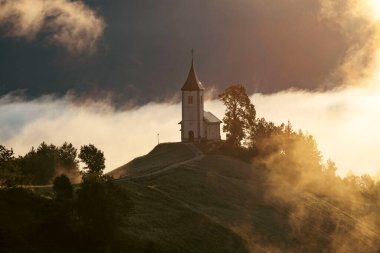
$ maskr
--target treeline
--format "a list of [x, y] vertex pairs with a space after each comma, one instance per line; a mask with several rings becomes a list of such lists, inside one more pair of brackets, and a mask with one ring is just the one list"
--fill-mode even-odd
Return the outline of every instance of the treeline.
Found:
[[42, 185], [51, 184], [54, 178], [60, 174], [64, 174], [68, 176], [70, 180], [76, 183], [80, 181], [80, 174], [78, 165], [79, 161], [77, 157], [78, 153], [77, 149], [70, 143], [65, 142], [62, 146], [56, 146], [52, 144], [49, 145], [43, 142], [36, 148], [33, 147], [28, 153], [23, 156], [15, 157], [13, 150], [0, 145], [0, 185], [12, 186], [13, 185]]
[[[218, 152], [230, 155], [251, 163], [262, 171], [262, 200], [263, 205], [283, 207], [284, 213], [280, 220], [288, 230], [286, 238], [278, 238], [269, 244], [279, 244], [281, 249], [290, 247], [284, 251], [293, 252], [376, 252], [380, 249], [380, 235], [375, 231], [380, 231], [380, 184], [368, 175], [350, 175], [344, 178], [339, 177], [336, 173], [337, 168], [332, 160], [324, 162], [321, 154], [313, 137], [300, 131], [294, 131], [290, 123], [277, 125], [263, 118], [256, 118], [255, 108], [241, 85], [235, 85], [226, 89], [220, 98], [226, 106], [223, 129], [226, 133], [227, 139], [220, 147]], [[304, 199], [308, 197], [312, 198], [316, 197], [313, 205]]]
[[[103, 174], [105, 158], [103, 152], [92, 145], [82, 146], [78, 157], [87, 165], [82, 173], [82, 182], [74, 187], [67, 176], [63, 174], [54, 178], [52, 191], [47, 189], [49, 198], [40, 193], [36, 194], [27, 188], [13, 187], [7, 187], [0, 190], [0, 202], [2, 206], [0, 213], [0, 252], [126, 252], [130, 245], [128, 238], [124, 236], [122, 229], [124, 225], [127, 214], [131, 211], [132, 203], [125, 191], [115, 184], [111, 178]], [[56, 162], [61, 165], [64, 160], [60, 160], [67, 152], [61, 152], [71, 150], [67, 165], [76, 167], [76, 150], [69, 144], [65, 144], [60, 148], [43, 144], [40, 148], [33, 152], [37, 153], [44, 149], [55, 152], [45, 152], [54, 157], [58, 155], [57, 161], [48, 156], [47, 160]], [[55, 174], [51, 171], [49, 175]], [[56, 164], [51, 163], [50, 167]], [[50, 177], [46, 176], [46, 180]]]

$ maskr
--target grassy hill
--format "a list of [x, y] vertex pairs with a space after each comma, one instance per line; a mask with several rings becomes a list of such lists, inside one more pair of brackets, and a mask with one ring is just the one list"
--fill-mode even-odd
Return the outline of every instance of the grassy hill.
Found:
[[[120, 179], [116, 182], [128, 192], [134, 203], [134, 209], [126, 222], [125, 233], [141, 242], [146, 242], [152, 252], [378, 252], [380, 237], [376, 228], [337, 208], [323, 198], [306, 192], [291, 194], [292, 200], [303, 204], [301, 208], [287, 207], [274, 199], [272, 195], [266, 192], [268, 190], [263, 169], [227, 156], [212, 154], [208, 154], [205, 149], [201, 150], [192, 144], [173, 143], [157, 145], [148, 155], [136, 159], [108, 174]], [[292, 188], [286, 190], [292, 193]]]
[[[372, 253], [380, 252], [380, 239], [379, 228], [371, 217], [351, 212], [343, 208], [340, 200], [297, 189], [296, 185], [286, 183], [273, 185], [273, 179], [265, 166], [246, 163], [229, 156], [218, 154], [212, 151], [212, 145], [200, 145], [177, 143], [158, 144], [151, 152], [109, 173], [115, 178], [115, 182], [129, 197], [133, 203], [133, 208], [128, 212], [122, 214], [122, 221], [117, 229], [121, 230], [113, 241], [111, 252], [148, 252], [238, 252], [328, 252], [341, 253], [345, 252]], [[55, 216], [61, 205], [47, 197], [53, 195], [50, 188], [29, 188], [38, 194], [13, 188], [0, 192], [0, 252], [82, 252], [88, 242], [73, 234], [63, 216]], [[349, 207], [355, 199], [346, 202]]]

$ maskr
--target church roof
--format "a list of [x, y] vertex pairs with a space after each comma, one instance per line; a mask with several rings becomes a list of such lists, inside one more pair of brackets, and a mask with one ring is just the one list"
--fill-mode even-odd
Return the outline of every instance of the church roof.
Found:
[[210, 112], [204, 111], [204, 120], [208, 123], [222, 123], [222, 121], [220, 120], [214, 115]]
[[[205, 122], [206, 120], [206, 123], [222, 123], [222, 121], [220, 120], [214, 115], [210, 112], [204, 111], [204, 116], [203, 118]], [[177, 124], [181, 124], [183, 122], [181, 121]]]
[[194, 62], [192, 59], [191, 67], [186, 81], [181, 90], [184, 91], [189, 91], [204, 90], [204, 88], [202, 84], [199, 80], [196, 73], [194, 66]]

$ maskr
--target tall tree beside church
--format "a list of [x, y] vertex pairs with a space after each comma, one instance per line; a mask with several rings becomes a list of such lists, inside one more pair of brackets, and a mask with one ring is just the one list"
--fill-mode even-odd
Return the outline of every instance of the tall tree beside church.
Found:
[[223, 127], [223, 131], [226, 132], [227, 143], [234, 148], [241, 147], [242, 141], [253, 134], [256, 116], [256, 111], [254, 106], [251, 102], [246, 92], [245, 88], [241, 85], [237, 84], [229, 87], [221, 94], [219, 96], [220, 100], [223, 102], [226, 107], [225, 117], [223, 119], [224, 124]]

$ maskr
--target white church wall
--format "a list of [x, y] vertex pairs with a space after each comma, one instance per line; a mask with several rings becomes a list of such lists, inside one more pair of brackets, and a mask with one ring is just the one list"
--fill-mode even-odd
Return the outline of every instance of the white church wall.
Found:
[[220, 125], [218, 124], [208, 124], [206, 125], [207, 133], [207, 139], [210, 140], [219, 140], [220, 138]]
[[194, 139], [198, 139], [199, 135], [202, 139], [204, 137], [203, 128], [203, 91], [183, 91], [182, 94], [183, 111], [182, 120], [183, 135], [182, 138], [184, 140], [189, 140], [189, 133], [191, 130], [194, 134]]

